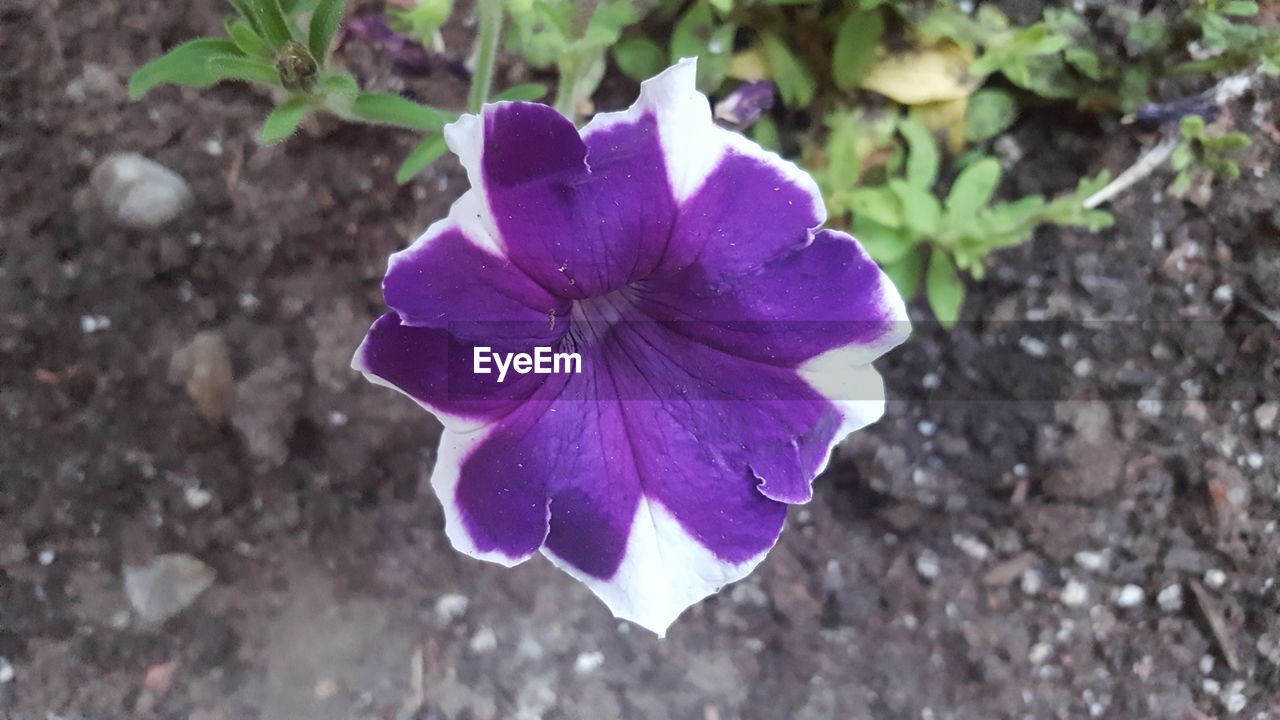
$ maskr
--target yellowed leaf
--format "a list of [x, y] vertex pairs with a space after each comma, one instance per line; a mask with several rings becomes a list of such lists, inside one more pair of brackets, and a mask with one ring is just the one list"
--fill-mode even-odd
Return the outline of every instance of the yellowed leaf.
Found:
[[899, 103], [913, 105], [965, 98], [981, 85], [982, 78], [971, 75], [969, 69], [974, 59], [970, 52], [952, 43], [943, 43], [934, 46], [909, 50], [881, 56], [862, 82], [862, 87], [880, 93]]
[[968, 97], [914, 105], [911, 109], [910, 116], [931, 131], [945, 131], [947, 138], [947, 148], [953, 155], [962, 151], [965, 143], [965, 121]]
[[755, 45], [748, 49], [737, 53], [732, 56], [730, 69], [728, 73], [729, 77], [745, 81], [757, 81], [771, 79], [772, 76], [768, 61], [763, 49], [760, 45]]

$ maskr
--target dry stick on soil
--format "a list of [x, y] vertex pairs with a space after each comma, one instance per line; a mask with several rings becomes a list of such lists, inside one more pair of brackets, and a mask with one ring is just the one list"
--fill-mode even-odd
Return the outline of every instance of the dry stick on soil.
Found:
[[1236, 643], [1217, 604], [1209, 593], [1199, 582], [1192, 580], [1189, 585], [1214, 639], [1224, 659], [1231, 670], [1236, 672], [1239, 668], [1239, 661]]
[[[1085, 209], [1094, 209], [1126, 191], [1135, 184], [1146, 178], [1163, 165], [1171, 156], [1178, 141], [1178, 137], [1168, 137], [1145, 153], [1131, 166], [1104, 187], [1082, 202]], [[1207, 95], [1212, 94], [1214, 104], [1221, 106], [1241, 95], [1250, 88], [1257, 71], [1255, 70], [1230, 76], [1217, 83]]]

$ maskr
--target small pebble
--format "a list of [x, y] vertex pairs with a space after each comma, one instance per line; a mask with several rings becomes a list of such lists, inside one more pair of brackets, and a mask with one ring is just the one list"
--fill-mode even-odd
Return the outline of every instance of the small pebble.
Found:
[[1089, 593], [1088, 589], [1086, 585], [1073, 578], [1068, 581], [1061, 593], [1060, 599], [1063, 604], [1072, 607], [1078, 607], [1083, 605], [1088, 601]]
[[479, 654], [484, 654], [493, 651], [497, 646], [497, 640], [496, 635], [492, 629], [487, 627], [483, 627], [469, 640], [469, 646], [472, 652]]
[[1245, 459], [1247, 465], [1253, 470], [1261, 469], [1264, 463], [1264, 459], [1261, 453], [1249, 453]]
[[574, 665], [575, 672], [579, 674], [587, 674], [593, 672], [601, 667], [604, 661], [604, 654], [598, 651], [591, 651], [579, 654], [576, 659]]
[[926, 549], [919, 554], [916, 559], [915, 564], [916, 569], [920, 576], [928, 580], [932, 580], [939, 576], [940, 570], [940, 563], [937, 554], [931, 550]]
[[1133, 584], [1126, 584], [1120, 591], [1116, 599], [1116, 603], [1119, 607], [1126, 608], [1136, 607], [1142, 604], [1145, 600], [1145, 591], [1140, 586]]
[[1048, 643], [1041, 642], [1034, 645], [1031, 649], [1028, 655], [1028, 660], [1035, 665], [1039, 665], [1045, 662], [1052, 655], [1053, 647]]
[[184, 493], [184, 498], [188, 506], [193, 509], [198, 510], [205, 508], [210, 504], [213, 498], [212, 494], [208, 491], [198, 486], [187, 487]]
[[1223, 284], [1214, 289], [1213, 296], [1214, 301], [1220, 304], [1228, 304], [1232, 302], [1234, 297], [1233, 289], [1228, 285]]
[[1020, 580], [1020, 587], [1023, 593], [1027, 595], [1035, 595], [1039, 593], [1043, 585], [1043, 580], [1042, 576], [1038, 570], [1032, 568], [1023, 573]]
[[111, 321], [108, 317], [101, 315], [85, 315], [80, 318], [80, 323], [81, 329], [84, 334], [91, 334], [111, 328]]
[[988, 545], [975, 537], [965, 534], [955, 534], [952, 539], [954, 545], [968, 556], [976, 560], [981, 561], [986, 560], [990, 554], [990, 549]]
[[1081, 551], [1074, 554], [1074, 559], [1077, 565], [1086, 570], [1095, 571], [1102, 569], [1106, 563], [1105, 558], [1101, 553], [1089, 551]]
[[191, 191], [183, 178], [162, 165], [135, 153], [117, 153], [107, 157], [93, 169], [90, 180], [102, 207], [116, 223], [137, 230], [154, 229], [172, 221], [189, 208], [194, 201]]
[[1049, 349], [1047, 344], [1042, 340], [1028, 336], [1024, 336], [1019, 339], [1019, 346], [1029, 355], [1036, 358], [1044, 358], [1048, 353]]
[[1200, 658], [1198, 666], [1201, 674], [1208, 675], [1213, 672], [1216, 662], [1213, 656], [1208, 654], [1205, 654]]
[[16, 676], [16, 672], [14, 668], [7, 658], [0, 656], [0, 684], [7, 684], [13, 681]]
[[1224, 571], [1215, 568], [1207, 570], [1204, 576], [1204, 581], [1207, 586], [1214, 589], [1220, 589], [1226, 584], [1227, 577]]
[[1175, 583], [1164, 588], [1157, 594], [1157, 603], [1161, 609], [1167, 612], [1178, 612], [1183, 606], [1183, 590], [1180, 584]]
[[1255, 422], [1260, 429], [1268, 431], [1272, 429], [1275, 425], [1278, 415], [1280, 415], [1280, 404], [1269, 402], [1258, 406], [1253, 413], [1253, 417]]
[[40, 565], [44, 567], [50, 566], [56, 560], [56, 554], [54, 550], [50, 549], [44, 549], [38, 554], [37, 559]]
[[439, 597], [436, 602], [434, 608], [435, 617], [441, 625], [447, 625], [462, 617], [466, 612], [469, 606], [469, 598], [465, 595], [454, 593], [449, 593]]
[[933, 436], [935, 434], [937, 425], [934, 422], [926, 420], [921, 420], [917, 426], [919, 432], [922, 436], [929, 437]]
[[930, 372], [923, 376], [921, 383], [924, 388], [930, 390], [939, 388], [941, 385], [941, 381], [940, 376], [936, 373]]

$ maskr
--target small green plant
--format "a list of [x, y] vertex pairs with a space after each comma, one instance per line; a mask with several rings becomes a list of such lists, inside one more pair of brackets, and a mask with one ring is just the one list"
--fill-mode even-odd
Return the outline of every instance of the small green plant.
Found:
[[1209, 179], [1218, 178], [1232, 181], [1240, 176], [1240, 167], [1227, 154], [1249, 146], [1251, 142], [1248, 136], [1239, 132], [1210, 132], [1203, 118], [1197, 115], [1189, 115], [1180, 120], [1180, 137], [1172, 152], [1171, 162], [1176, 174], [1170, 190], [1178, 195], [1185, 194], [1197, 179]]
[[889, 116], [870, 121], [856, 114], [837, 114], [827, 119], [830, 132], [824, 166], [814, 169], [836, 223], [846, 223], [875, 260], [882, 265], [906, 298], [915, 297], [923, 274], [926, 298], [936, 317], [947, 327], [955, 323], [965, 294], [960, 271], [981, 279], [989, 253], [1028, 241], [1037, 227], [1046, 224], [1087, 228], [1094, 232], [1113, 223], [1109, 213], [1085, 209], [1083, 201], [1109, 181], [1106, 174], [1081, 181], [1073, 191], [1051, 200], [1035, 194], [1007, 202], [993, 200], [1003, 172], [997, 159], [979, 153], [968, 155], [945, 195], [937, 193], [941, 153], [932, 135], [921, 123], [906, 117]]
[[[260, 139], [273, 144], [291, 136], [310, 112], [324, 111], [348, 121], [392, 126], [425, 133], [424, 139], [409, 155], [396, 176], [408, 178], [441, 154], [445, 146], [439, 131], [458, 114], [417, 103], [394, 93], [362, 91], [352, 75], [329, 64], [329, 47], [342, 19], [344, 0], [284, 0], [230, 0], [234, 12], [225, 19], [227, 38], [200, 38], [181, 44], [136, 71], [129, 82], [130, 96], [140, 98], [157, 85], [168, 83], [202, 89], [224, 81], [246, 81], [278, 89], [278, 102], [261, 126]], [[304, 28], [301, 17], [310, 16]]]

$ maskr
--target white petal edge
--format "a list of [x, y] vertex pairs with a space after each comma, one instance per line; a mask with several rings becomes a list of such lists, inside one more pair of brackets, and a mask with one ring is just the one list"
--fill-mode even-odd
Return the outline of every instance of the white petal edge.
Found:
[[[842, 415], [842, 422], [827, 450], [826, 458], [818, 474], [825, 470], [831, 459], [835, 447], [850, 434], [875, 422], [883, 415], [886, 399], [883, 380], [871, 363], [910, 337], [911, 327], [905, 302], [890, 279], [877, 265], [880, 293], [878, 311], [890, 319], [890, 326], [884, 335], [869, 343], [853, 343], [830, 350], [807, 361], [798, 368], [798, 374], [817, 392], [838, 408]], [[867, 261], [873, 262], [852, 236], [832, 230], [834, 235], [854, 245]]]
[[[481, 445], [492, 434], [492, 429], [467, 433], [457, 432], [446, 428], [440, 439], [435, 465], [432, 471], [430, 482], [441, 503], [445, 517], [445, 532], [455, 550], [478, 559], [512, 567], [525, 561], [536, 553], [536, 549], [525, 555], [513, 556], [497, 551], [488, 551], [479, 549], [466, 529], [456, 498], [457, 487], [460, 479], [462, 465], [474, 449]], [[546, 523], [549, 532], [550, 510], [548, 502]], [[545, 542], [545, 535], [540, 546]]]
[[606, 581], [583, 573], [544, 547], [542, 552], [553, 564], [588, 587], [618, 618], [630, 621], [663, 637], [674, 622], [686, 609], [719, 591], [723, 586], [746, 577], [757, 567], [772, 547], [741, 563], [728, 563], [719, 559], [685, 530], [671, 513], [658, 502], [642, 496], [633, 519], [624, 557], [615, 575]]
[[[412, 255], [422, 251], [435, 242], [448, 230], [458, 228], [467, 240], [483, 251], [499, 258], [507, 257], [493, 237], [480, 221], [483, 211], [480, 204], [480, 198], [474, 190], [468, 190], [452, 204], [446, 217], [431, 224], [425, 232], [406, 248], [394, 253], [388, 258], [387, 276], [399, 263], [407, 262]], [[386, 380], [376, 375], [365, 361], [365, 350], [370, 337], [366, 336], [352, 357], [351, 367], [362, 374], [370, 382], [400, 392], [431, 413], [446, 427], [461, 432], [472, 432], [486, 426], [489, 422], [451, 414], [411, 396]]]
[[671, 190], [678, 205], [695, 194], [718, 163], [724, 152], [724, 138], [716, 137], [717, 127], [713, 124], [709, 100], [696, 89], [696, 58], [684, 58], [654, 77], [642, 82], [638, 99], [627, 110], [597, 114], [580, 132], [584, 138], [619, 124], [634, 123], [646, 114], [652, 114], [656, 122]]

